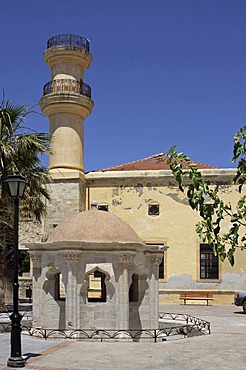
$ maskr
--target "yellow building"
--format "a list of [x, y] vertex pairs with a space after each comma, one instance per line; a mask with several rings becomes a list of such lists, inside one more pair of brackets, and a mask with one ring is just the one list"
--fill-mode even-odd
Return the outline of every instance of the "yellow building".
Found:
[[[166, 154], [159, 154], [154, 156], [115, 167], [86, 174], [87, 208], [92, 200], [98, 202], [99, 208], [113, 213], [127, 221], [145, 243], [165, 245], [163, 261], [160, 267], [160, 302], [177, 302], [179, 298], [179, 293], [183, 291], [206, 290], [214, 294], [214, 303], [232, 303], [235, 290], [246, 288], [245, 270], [246, 266], [246, 253], [237, 251], [235, 267], [231, 267], [227, 261], [222, 263], [217, 256], [214, 256], [209, 246], [201, 242], [195, 230], [195, 226], [199, 219], [199, 214], [192, 210], [185, 195], [180, 191], [166, 162], [167, 158]], [[203, 176], [219, 187], [220, 194], [224, 201], [235, 204], [238, 197], [238, 187], [233, 184], [232, 180], [235, 175], [235, 169], [218, 169], [214, 167], [197, 163], [198, 168], [202, 171]]]

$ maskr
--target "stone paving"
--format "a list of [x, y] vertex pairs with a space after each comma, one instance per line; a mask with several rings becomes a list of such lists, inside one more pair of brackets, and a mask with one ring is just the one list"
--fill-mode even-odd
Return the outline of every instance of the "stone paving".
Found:
[[[94, 369], [115, 370], [122, 370], [126, 369], [135, 370], [145, 369], [154, 370], [166, 369], [171, 370], [182, 369], [197, 370], [201, 369], [212, 370], [218, 369], [223, 370], [236, 368], [237, 370], [246, 369], [246, 316], [241, 309], [232, 305], [227, 306], [207, 305], [178, 304], [174, 305], [162, 304], [160, 308], [160, 312], [185, 313], [211, 322], [211, 334], [189, 338], [172, 340], [158, 343], [142, 342], [137, 343], [121, 342], [79, 342], [72, 340], [46, 341], [22, 335], [22, 342], [23, 355], [27, 358], [26, 366], [27, 370], [90, 370]], [[9, 333], [0, 333], [0, 370], [7, 370], [6, 363], [10, 351], [9, 338]]]

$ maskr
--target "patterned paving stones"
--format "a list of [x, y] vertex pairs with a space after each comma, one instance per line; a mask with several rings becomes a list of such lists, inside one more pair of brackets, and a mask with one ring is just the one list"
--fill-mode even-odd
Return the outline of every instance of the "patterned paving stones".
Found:
[[[246, 317], [241, 310], [233, 305], [227, 306], [181, 305], [160, 305], [160, 312], [187, 313], [211, 322], [211, 335], [207, 335], [156, 343], [142, 342], [137, 343], [107, 342], [79, 342], [71, 340], [61, 341], [46, 341], [25, 336], [22, 340], [23, 354], [27, 356], [26, 369], [31, 370], [84, 370], [100, 369], [113, 370], [123, 370], [127, 369], [136, 370], [145, 369], [158, 370], [165, 369], [172, 370], [181, 369], [197, 370], [201, 369], [212, 370], [218, 369], [223, 370], [230, 370], [234, 367], [240, 370], [246, 368]], [[7, 370], [6, 363], [9, 353], [9, 334], [4, 333], [0, 335], [0, 370]]]

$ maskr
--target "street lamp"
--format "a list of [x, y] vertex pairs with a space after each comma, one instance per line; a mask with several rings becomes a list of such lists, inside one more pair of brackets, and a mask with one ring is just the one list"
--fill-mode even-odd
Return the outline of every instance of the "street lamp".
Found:
[[11, 197], [14, 201], [14, 255], [13, 278], [13, 312], [10, 317], [11, 321], [11, 357], [8, 359], [7, 364], [8, 367], [25, 367], [25, 361], [22, 356], [21, 345], [21, 321], [22, 317], [19, 312], [18, 307], [19, 296], [18, 295], [19, 291], [18, 276], [18, 235], [19, 213], [19, 198], [23, 197], [25, 189], [27, 182], [23, 176], [18, 174], [8, 176], [5, 181], [8, 185], [9, 191]]

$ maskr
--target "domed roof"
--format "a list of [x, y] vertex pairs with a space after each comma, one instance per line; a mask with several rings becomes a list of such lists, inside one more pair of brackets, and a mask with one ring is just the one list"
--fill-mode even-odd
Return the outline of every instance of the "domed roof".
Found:
[[134, 230], [124, 221], [111, 213], [95, 209], [84, 211], [74, 215], [66, 219], [60, 223], [58, 225], [50, 235], [47, 242], [68, 241], [96, 242], [109, 243], [115, 242], [120, 243], [138, 243], [142, 244], [141, 240]]

